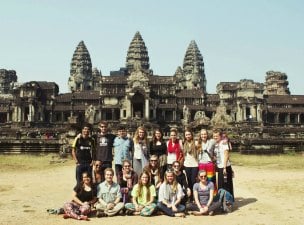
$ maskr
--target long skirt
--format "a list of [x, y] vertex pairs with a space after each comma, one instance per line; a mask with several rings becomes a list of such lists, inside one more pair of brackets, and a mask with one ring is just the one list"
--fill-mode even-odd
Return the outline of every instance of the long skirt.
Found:
[[199, 163], [199, 170], [205, 170], [207, 174], [207, 177], [208, 181], [212, 181], [214, 185], [214, 197], [217, 193], [216, 178], [215, 167], [213, 162], [210, 162], [206, 163]]

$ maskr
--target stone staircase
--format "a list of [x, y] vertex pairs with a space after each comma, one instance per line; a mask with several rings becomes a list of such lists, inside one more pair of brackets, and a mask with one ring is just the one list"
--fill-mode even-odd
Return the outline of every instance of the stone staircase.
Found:
[[18, 140], [14, 139], [0, 139], [0, 154], [8, 154], [29, 153], [59, 153], [60, 149], [60, 144], [58, 139], [49, 139], [51, 140], [43, 139], [22, 139]]

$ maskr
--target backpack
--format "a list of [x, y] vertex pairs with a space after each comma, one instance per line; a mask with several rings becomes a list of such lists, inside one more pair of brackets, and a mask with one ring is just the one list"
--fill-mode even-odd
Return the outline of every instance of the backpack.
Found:
[[222, 203], [220, 205], [220, 209], [225, 213], [231, 213], [232, 211], [233, 204], [234, 202], [233, 197], [230, 192], [226, 191], [226, 190], [222, 188], [220, 189], [219, 189], [217, 194], [214, 199], [214, 202]]

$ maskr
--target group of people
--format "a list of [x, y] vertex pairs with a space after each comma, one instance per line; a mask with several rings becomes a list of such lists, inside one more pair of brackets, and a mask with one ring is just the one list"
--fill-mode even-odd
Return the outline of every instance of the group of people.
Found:
[[77, 183], [73, 191], [73, 200], [64, 204], [64, 218], [74, 218], [80, 220], [88, 220], [88, 216], [92, 209], [96, 210], [96, 217], [113, 216], [119, 214], [150, 216], [156, 211], [169, 216], [185, 216], [185, 212], [196, 215], [213, 215], [214, 211], [221, 206], [214, 199], [218, 189], [224, 189], [233, 195], [233, 172], [229, 158], [229, 153], [231, 146], [228, 139], [218, 130], [213, 131], [213, 138], [209, 139], [208, 130], [202, 129], [196, 141], [191, 129], [185, 129], [183, 139], [179, 139], [178, 131], [174, 127], [170, 131], [169, 141], [165, 141], [161, 129], [154, 129], [152, 139], [148, 140], [146, 129], [141, 126], [137, 128], [133, 138], [128, 136], [126, 128], [122, 126], [118, 127], [117, 136], [108, 132], [108, 125], [105, 120], [99, 123], [99, 130], [96, 134], [92, 134], [89, 125], [84, 125], [81, 134], [76, 137], [72, 146], [72, 156], [76, 164], [76, 179]]

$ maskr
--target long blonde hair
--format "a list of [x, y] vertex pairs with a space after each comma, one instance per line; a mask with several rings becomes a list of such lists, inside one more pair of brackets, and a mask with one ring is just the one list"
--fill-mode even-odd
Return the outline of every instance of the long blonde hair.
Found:
[[170, 169], [166, 171], [164, 176], [164, 180], [165, 184], [168, 184], [167, 175], [170, 173], [172, 173], [173, 177], [174, 177], [172, 187], [172, 191], [173, 193], [177, 193], [178, 189], [177, 191], [178, 187], [178, 182], [176, 180], [176, 176], [173, 170]]
[[136, 131], [134, 135], [134, 136], [133, 140], [134, 144], [138, 144], [140, 140], [139, 139], [139, 132], [140, 130], [144, 131], [144, 136], [143, 143], [147, 145], [147, 133], [146, 129], [142, 126], [139, 126]]
[[198, 151], [199, 153], [197, 146], [195, 145], [193, 132], [189, 129], [187, 128], [184, 133], [184, 136], [185, 136], [186, 132], [189, 132], [191, 134], [192, 138], [189, 142], [185, 137], [183, 138], [185, 138], [183, 149], [184, 156], [186, 156], [187, 153], [193, 156], [194, 156], [195, 159], [198, 159]]

